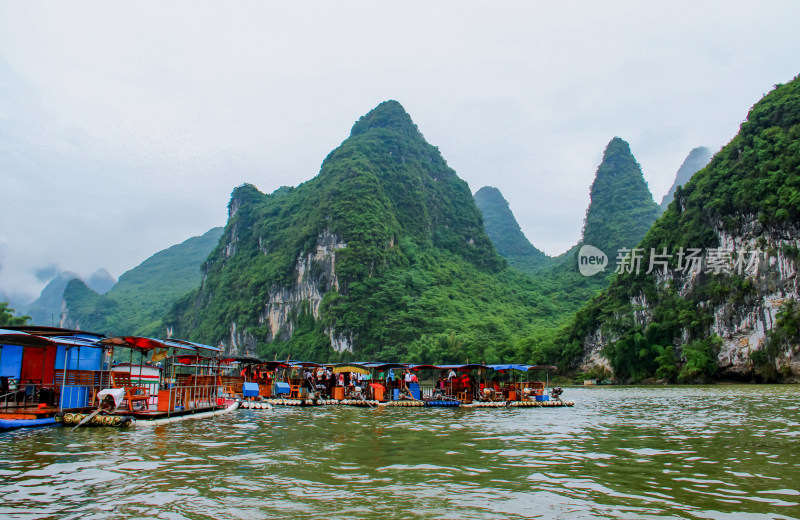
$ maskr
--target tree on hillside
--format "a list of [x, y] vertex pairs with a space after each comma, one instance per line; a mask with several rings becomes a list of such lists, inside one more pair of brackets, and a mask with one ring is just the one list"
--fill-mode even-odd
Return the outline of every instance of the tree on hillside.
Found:
[[14, 309], [9, 308], [8, 302], [0, 302], [0, 327], [7, 326], [17, 326], [26, 325], [30, 319], [30, 316], [15, 317], [13, 314]]

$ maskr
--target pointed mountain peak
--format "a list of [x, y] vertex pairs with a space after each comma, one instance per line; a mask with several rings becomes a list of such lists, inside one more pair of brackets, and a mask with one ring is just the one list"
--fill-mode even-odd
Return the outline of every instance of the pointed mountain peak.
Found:
[[598, 247], [611, 257], [615, 257], [618, 249], [623, 247], [632, 248], [642, 239], [649, 228], [655, 221], [659, 212], [658, 207], [652, 197], [639, 165], [633, 155], [627, 142], [617, 136], [609, 142], [591, 188], [590, 201], [584, 224], [583, 243]]
[[617, 168], [628, 166], [626, 163], [633, 162], [638, 167], [631, 151], [629, 144], [624, 140], [618, 137], [614, 137], [608, 144], [604, 152], [603, 160], [600, 167], [597, 172], [597, 177], [604, 173], [615, 173]]
[[393, 130], [409, 136], [420, 136], [417, 126], [413, 122], [410, 116], [398, 101], [389, 100], [379, 104], [378, 106], [362, 117], [356, 122], [351, 131], [351, 136], [359, 135], [376, 128], [383, 128]]
[[491, 200], [498, 203], [502, 204], [508, 208], [508, 203], [498, 188], [490, 186], [484, 186], [477, 191], [474, 196], [476, 198], [480, 198], [486, 200]]

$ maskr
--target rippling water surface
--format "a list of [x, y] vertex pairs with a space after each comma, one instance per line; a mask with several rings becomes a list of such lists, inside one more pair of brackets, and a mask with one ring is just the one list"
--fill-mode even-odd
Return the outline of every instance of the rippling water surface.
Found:
[[73, 518], [253, 519], [282, 517], [301, 518], [680, 518], [725, 519], [800, 518], [800, 388], [788, 386], [714, 386], [708, 387], [567, 389], [565, 397], [577, 402], [573, 409], [371, 409], [340, 407], [240, 410], [216, 419], [128, 429], [56, 427], [0, 433], [0, 519]]

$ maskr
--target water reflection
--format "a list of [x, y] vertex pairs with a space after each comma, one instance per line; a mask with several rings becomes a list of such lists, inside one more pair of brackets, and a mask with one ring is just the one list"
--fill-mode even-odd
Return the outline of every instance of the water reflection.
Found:
[[242, 410], [213, 421], [188, 421], [156, 428], [117, 429], [55, 428], [0, 433], [0, 517], [13, 519], [56, 518], [109, 518], [224, 519], [293, 517], [355, 518], [378, 517], [429, 518], [695, 518], [722, 519], [799, 518], [800, 506], [800, 429], [797, 412], [800, 402], [793, 387], [717, 387], [568, 389], [569, 398], [579, 402], [574, 409], [405, 409], [379, 410], [337, 407], [311, 409]]

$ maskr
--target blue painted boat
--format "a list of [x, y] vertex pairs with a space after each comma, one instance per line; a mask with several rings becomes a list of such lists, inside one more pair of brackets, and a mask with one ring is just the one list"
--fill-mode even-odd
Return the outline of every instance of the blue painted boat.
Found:
[[36, 427], [47, 426], [56, 424], [55, 418], [51, 417], [50, 418], [34, 419], [0, 419], [0, 430], [3, 430], [19, 428]]

